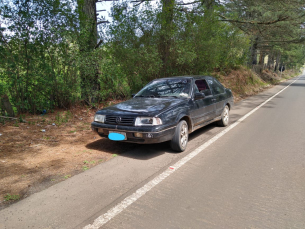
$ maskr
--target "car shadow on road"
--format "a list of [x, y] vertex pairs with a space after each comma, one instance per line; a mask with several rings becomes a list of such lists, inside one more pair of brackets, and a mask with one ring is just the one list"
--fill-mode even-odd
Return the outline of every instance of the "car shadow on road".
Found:
[[164, 143], [153, 144], [137, 145], [137, 147], [133, 150], [128, 151], [121, 154], [120, 155], [122, 156], [131, 158], [139, 160], [148, 160], [162, 155], [166, 153], [168, 153], [175, 152], [171, 150], [169, 142], [162, 142]]
[[86, 145], [86, 148], [93, 150], [97, 150], [108, 153], [112, 154], [116, 154], [122, 156], [132, 158], [139, 160], [148, 160], [155, 157], [159, 156], [171, 150], [168, 142], [161, 143], [157, 144], [140, 144], [130, 143], [118, 141], [112, 141], [108, 139], [104, 138], [102, 138]]
[[210, 131], [216, 128], [220, 128], [216, 123], [212, 123], [199, 129], [195, 131], [189, 135], [189, 141], [191, 141], [203, 134], [205, 134], [207, 136], [213, 136], [211, 135], [215, 134]]

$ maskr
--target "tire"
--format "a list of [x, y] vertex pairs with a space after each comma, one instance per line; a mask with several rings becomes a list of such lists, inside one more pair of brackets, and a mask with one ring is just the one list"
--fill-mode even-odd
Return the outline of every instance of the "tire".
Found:
[[226, 105], [224, 108], [224, 109], [221, 115], [221, 120], [217, 122], [218, 125], [224, 127], [228, 125], [230, 120], [229, 112], [230, 110], [228, 106]]
[[183, 120], [179, 122], [176, 128], [175, 133], [170, 143], [172, 149], [176, 151], [181, 152], [185, 150], [187, 146], [188, 140], [188, 126], [186, 121]]

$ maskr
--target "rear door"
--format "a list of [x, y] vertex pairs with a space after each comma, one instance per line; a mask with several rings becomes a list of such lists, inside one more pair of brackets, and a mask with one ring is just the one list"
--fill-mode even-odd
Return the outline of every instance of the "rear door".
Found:
[[216, 117], [221, 115], [222, 112], [226, 101], [226, 97], [225, 90], [224, 86], [218, 81], [214, 78], [210, 78], [207, 80], [209, 85], [211, 88], [214, 95], [214, 97], [213, 101], [215, 104], [215, 109]]

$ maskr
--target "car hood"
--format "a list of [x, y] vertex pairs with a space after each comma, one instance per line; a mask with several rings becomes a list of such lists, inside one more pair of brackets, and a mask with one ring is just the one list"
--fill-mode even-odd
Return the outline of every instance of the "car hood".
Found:
[[105, 108], [99, 111], [98, 113], [105, 114], [118, 114], [122, 115], [127, 114], [133, 114], [156, 115], [160, 113], [168, 108], [172, 106], [177, 106], [177, 105], [186, 101], [186, 98], [148, 98], [137, 97], [132, 99], [131, 99], [121, 103]]

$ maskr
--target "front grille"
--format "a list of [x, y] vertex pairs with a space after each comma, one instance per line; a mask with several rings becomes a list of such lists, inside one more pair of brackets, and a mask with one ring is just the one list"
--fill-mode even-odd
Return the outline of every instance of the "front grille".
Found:
[[[107, 124], [122, 125], [129, 126], [133, 126], [134, 124], [134, 122], [135, 118], [129, 117], [113, 116], [106, 116], [105, 123]], [[118, 119], [120, 119], [119, 123], [118, 120]]]

